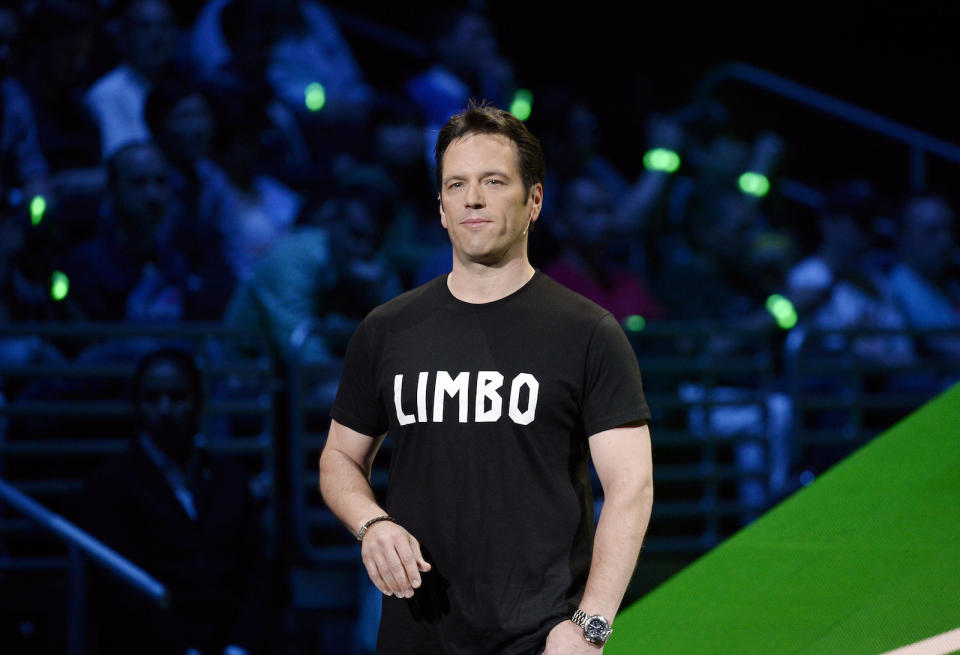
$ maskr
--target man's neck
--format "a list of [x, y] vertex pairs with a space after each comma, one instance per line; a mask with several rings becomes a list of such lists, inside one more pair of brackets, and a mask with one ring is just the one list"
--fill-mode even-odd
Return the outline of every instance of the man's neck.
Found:
[[460, 262], [454, 256], [453, 269], [447, 278], [447, 286], [453, 296], [459, 300], [473, 304], [489, 303], [510, 295], [520, 289], [531, 279], [535, 272], [526, 257], [519, 257], [497, 266]]

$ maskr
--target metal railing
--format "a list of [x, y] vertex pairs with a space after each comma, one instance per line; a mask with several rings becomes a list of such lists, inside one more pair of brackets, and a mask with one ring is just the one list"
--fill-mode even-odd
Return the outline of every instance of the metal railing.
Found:
[[731, 63], [717, 67], [702, 78], [694, 93], [694, 101], [704, 101], [724, 82], [735, 81], [762, 89], [790, 100], [801, 105], [812, 108], [904, 144], [910, 148], [910, 184], [916, 190], [923, 188], [926, 177], [925, 159], [928, 154], [935, 155], [956, 164], [960, 164], [960, 147], [921, 131], [907, 126], [875, 113], [762, 69], [743, 63]]
[[856, 449], [960, 378], [960, 361], [920, 350], [911, 361], [902, 363], [880, 362], [856, 356], [852, 349], [857, 339], [888, 339], [908, 337], [914, 342], [946, 337], [960, 341], [960, 328], [915, 329], [903, 330], [872, 328], [836, 330], [800, 326], [791, 332], [784, 345], [784, 369], [793, 412], [792, 441], [792, 460], [802, 463], [812, 449], [834, 449], [834, 456], [839, 457]]
[[80, 655], [84, 649], [85, 595], [86, 581], [81, 554], [93, 560], [126, 584], [144, 595], [163, 609], [169, 606], [170, 598], [165, 586], [145, 571], [70, 522], [45, 507], [0, 478], [0, 499], [30, 519], [44, 530], [56, 536], [67, 544], [69, 551], [67, 563], [68, 572], [67, 651], [70, 655]]
[[[657, 496], [644, 549], [652, 553], [703, 552], [714, 546], [764, 509], [770, 501], [766, 481], [773, 466], [770, 456], [770, 399], [777, 391], [778, 335], [770, 331], [730, 327], [720, 328], [712, 322], [650, 322], [641, 330], [625, 330], [637, 355], [651, 412]], [[745, 416], [749, 424], [731, 426], [722, 418], [731, 414]]]
[[[318, 458], [326, 439], [329, 405], [311, 393], [310, 384], [318, 377], [329, 377], [332, 373], [329, 364], [306, 361], [305, 357], [310, 339], [316, 337], [319, 326], [311, 321], [298, 326], [291, 338], [288, 370], [290, 467], [289, 471], [292, 526], [297, 543], [302, 553], [315, 562], [353, 564], [359, 563], [359, 550], [345, 529], [320, 500], [318, 484]], [[372, 481], [375, 489], [382, 491], [385, 481], [382, 468], [376, 467]], [[308, 416], [314, 416], [322, 429], [308, 430]], [[320, 529], [324, 535], [321, 540], [310, 538], [313, 529]], [[381, 453], [377, 460], [384, 459]]]

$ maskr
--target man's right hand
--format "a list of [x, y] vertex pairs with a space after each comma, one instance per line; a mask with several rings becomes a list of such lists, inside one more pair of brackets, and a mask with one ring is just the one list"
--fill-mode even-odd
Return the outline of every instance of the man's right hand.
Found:
[[421, 584], [421, 574], [429, 571], [432, 567], [422, 556], [419, 543], [408, 531], [398, 524], [387, 521], [381, 521], [371, 526], [364, 535], [361, 546], [362, 560], [373, 583], [382, 593], [400, 598], [410, 598]]

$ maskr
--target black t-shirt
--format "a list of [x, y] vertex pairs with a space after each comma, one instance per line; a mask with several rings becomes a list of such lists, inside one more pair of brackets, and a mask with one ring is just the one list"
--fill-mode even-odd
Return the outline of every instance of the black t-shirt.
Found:
[[582, 595], [590, 562], [594, 524], [588, 470], [588, 435], [649, 418], [636, 358], [619, 324], [607, 311], [538, 272], [523, 288], [498, 301], [478, 305], [459, 301], [449, 292], [444, 275], [371, 311], [350, 341], [332, 418], [352, 429], [372, 437], [386, 432], [394, 440], [385, 509], [419, 540], [425, 557], [434, 567], [411, 599], [384, 598], [378, 648], [379, 653], [525, 653], [537, 646], [556, 623], [569, 617]]

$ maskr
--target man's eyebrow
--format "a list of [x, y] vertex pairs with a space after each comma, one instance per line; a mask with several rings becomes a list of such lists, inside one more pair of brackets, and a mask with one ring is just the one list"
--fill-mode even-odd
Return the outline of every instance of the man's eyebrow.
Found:
[[[479, 178], [495, 177], [493, 176], [511, 179], [513, 178], [507, 171], [500, 169], [495, 169], [493, 170], [485, 171], [480, 174]], [[443, 177], [443, 183], [445, 184], [451, 181], [458, 180], [463, 180], [467, 179], [468, 175], [456, 173]]]

